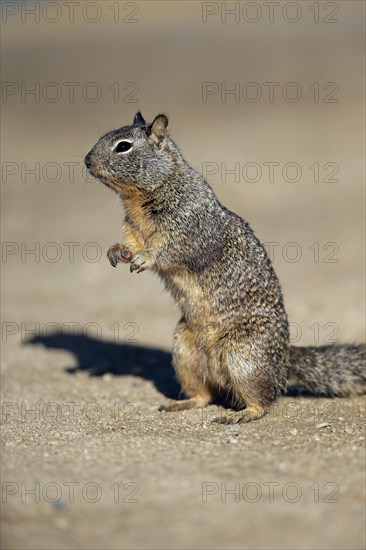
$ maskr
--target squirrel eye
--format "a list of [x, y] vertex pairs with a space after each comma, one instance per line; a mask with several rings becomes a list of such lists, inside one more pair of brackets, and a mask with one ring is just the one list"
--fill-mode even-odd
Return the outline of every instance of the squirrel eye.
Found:
[[124, 153], [130, 150], [132, 146], [132, 143], [128, 141], [120, 141], [116, 146], [114, 150], [115, 152], [120, 153]]

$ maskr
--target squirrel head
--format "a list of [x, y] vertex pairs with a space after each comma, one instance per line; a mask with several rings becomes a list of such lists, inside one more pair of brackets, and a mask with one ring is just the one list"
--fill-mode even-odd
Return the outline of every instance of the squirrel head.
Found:
[[169, 177], [175, 165], [173, 152], [175, 145], [169, 138], [167, 132], [168, 119], [166, 115], [160, 114], [155, 117], [152, 123], [146, 123], [139, 111], [135, 116], [132, 124], [107, 133], [101, 137], [84, 159], [85, 165], [93, 176], [101, 180], [104, 184], [121, 193], [128, 187], [135, 186], [141, 190], [152, 191]]

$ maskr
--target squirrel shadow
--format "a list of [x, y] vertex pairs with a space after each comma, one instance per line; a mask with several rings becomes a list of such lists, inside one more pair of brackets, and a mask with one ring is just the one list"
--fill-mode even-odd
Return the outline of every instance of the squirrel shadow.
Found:
[[112, 342], [94, 338], [81, 334], [68, 334], [64, 332], [59, 332], [47, 335], [38, 335], [26, 341], [27, 345], [36, 345], [40, 344], [49, 349], [59, 349], [67, 351], [73, 354], [77, 362], [76, 366], [65, 368], [66, 372], [72, 375], [79, 371], [88, 372], [90, 376], [101, 376], [108, 373], [118, 376], [124, 376], [131, 375], [151, 381], [158, 391], [170, 399], [179, 399], [180, 389], [172, 365], [172, 358], [171, 353], [158, 349], [133, 344]]
[[[26, 341], [25, 345], [42, 345], [46, 348], [64, 350], [73, 354], [77, 364], [74, 366], [65, 368], [66, 373], [72, 375], [79, 371], [88, 372], [90, 376], [102, 376], [109, 373], [115, 376], [123, 376], [132, 375], [152, 382], [159, 392], [169, 399], [178, 400], [183, 398], [179, 384], [176, 379], [172, 363], [172, 354], [160, 349], [133, 344], [112, 342], [90, 337], [80, 333], [70, 334], [63, 332], [56, 332], [46, 335], [38, 335]], [[228, 408], [236, 408], [228, 396], [218, 394], [212, 403]], [[297, 388], [290, 388], [285, 395], [291, 397], [312, 397], [310, 393], [305, 390]]]

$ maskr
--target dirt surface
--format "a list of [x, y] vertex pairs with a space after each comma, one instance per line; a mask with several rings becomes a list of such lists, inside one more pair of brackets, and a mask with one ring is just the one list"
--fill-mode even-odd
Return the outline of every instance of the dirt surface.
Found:
[[[104, 131], [129, 123], [139, 108], [148, 120], [161, 111], [168, 112], [172, 135], [193, 167], [205, 172], [222, 202], [247, 219], [260, 239], [268, 244], [282, 284], [290, 320], [293, 343], [311, 345], [333, 341], [364, 341], [364, 118], [363, 95], [364, 57], [364, 2], [319, 2], [318, 24], [308, 2], [297, 2], [302, 11], [297, 23], [284, 20], [295, 15], [284, 1], [272, 24], [268, 19], [265, 3], [258, 2], [263, 17], [255, 23], [212, 15], [203, 23], [203, 9], [220, 9], [221, 3], [181, 2], [104, 2], [98, 2], [102, 18], [92, 24], [93, 11], [81, 14], [81, 2], [72, 23], [62, 1], [59, 21], [50, 6], [37, 23], [20, 11], [7, 17], [2, 34], [3, 80], [9, 84], [2, 107], [2, 488], [2, 549], [123, 549], [136, 548], [357, 549], [365, 547], [365, 398], [329, 399], [285, 396], [276, 402], [268, 416], [249, 425], [224, 427], [210, 421], [227, 411], [222, 405], [178, 413], [158, 413], [158, 406], [180, 395], [171, 365], [171, 337], [180, 313], [160, 281], [150, 273], [131, 274], [125, 265], [112, 270], [104, 255], [110, 245], [119, 240], [123, 212], [114, 195], [97, 182], [86, 179], [81, 159]], [[238, 81], [242, 92], [247, 82], [257, 83], [264, 97], [255, 102], [221, 95]], [[289, 81], [299, 84], [302, 96], [297, 102], [283, 99], [282, 90]], [[204, 82], [216, 83], [220, 92], [202, 98]], [[273, 102], [265, 98], [268, 82], [279, 82]], [[333, 6], [339, 7], [334, 24], [323, 22]], [[66, 94], [69, 82], [76, 82], [74, 102]], [[39, 82], [39, 100], [25, 91]], [[103, 93], [97, 101], [87, 100], [99, 88]], [[48, 99], [61, 88], [62, 94], [55, 102]], [[225, 168], [239, 170], [239, 175], [225, 174]], [[267, 169], [275, 161], [273, 182]], [[331, 91], [338, 102], [325, 101]], [[290, 99], [295, 87], [284, 89]], [[112, 21], [119, 5], [119, 22]]]

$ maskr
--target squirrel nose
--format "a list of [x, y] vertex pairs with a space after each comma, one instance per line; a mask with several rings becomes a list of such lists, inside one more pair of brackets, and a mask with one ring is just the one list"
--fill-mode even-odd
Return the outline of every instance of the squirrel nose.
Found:
[[84, 160], [84, 162], [87, 168], [89, 169], [91, 165], [91, 157], [89, 152], [85, 157]]

